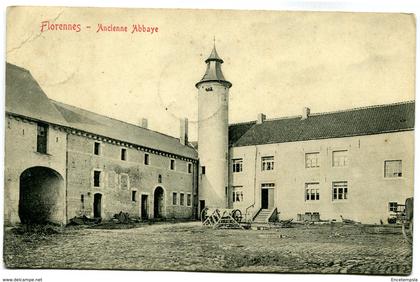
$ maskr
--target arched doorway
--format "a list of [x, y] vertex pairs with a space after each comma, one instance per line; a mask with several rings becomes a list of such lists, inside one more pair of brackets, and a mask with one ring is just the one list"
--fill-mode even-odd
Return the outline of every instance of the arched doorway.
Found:
[[95, 194], [94, 195], [94, 201], [93, 206], [94, 218], [101, 218], [102, 202], [102, 194], [98, 193], [97, 193]]
[[64, 218], [64, 210], [65, 206], [64, 199], [64, 182], [62, 176], [53, 169], [45, 167], [34, 167], [26, 169], [20, 176], [19, 191], [19, 215], [21, 222], [25, 224], [55, 222], [63, 222]]
[[154, 218], [161, 218], [163, 217], [164, 203], [164, 192], [163, 188], [159, 186], [159, 187], [156, 188], [154, 192]]

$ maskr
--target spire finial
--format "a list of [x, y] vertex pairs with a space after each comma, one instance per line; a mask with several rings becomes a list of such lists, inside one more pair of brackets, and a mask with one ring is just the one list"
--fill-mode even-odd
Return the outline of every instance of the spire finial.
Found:
[[215, 36], [213, 36], [213, 37], [214, 49], [215, 47]]

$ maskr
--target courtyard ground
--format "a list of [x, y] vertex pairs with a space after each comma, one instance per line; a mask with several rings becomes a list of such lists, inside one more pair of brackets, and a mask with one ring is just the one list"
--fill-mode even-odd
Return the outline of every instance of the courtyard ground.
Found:
[[154, 270], [252, 272], [323, 273], [383, 274], [388, 275], [407, 275], [411, 272], [412, 254], [411, 245], [405, 242], [399, 229], [387, 226], [345, 225], [340, 224], [316, 225], [296, 225], [292, 228], [284, 228], [277, 230], [215, 230], [203, 227], [200, 222], [186, 222], [145, 225], [138, 228], [124, 229], [67, 228], [59, 234], [45, 235], [20, 235], [8, 228], [4, 235], [4, 261], [7, 268], [115, 269]]

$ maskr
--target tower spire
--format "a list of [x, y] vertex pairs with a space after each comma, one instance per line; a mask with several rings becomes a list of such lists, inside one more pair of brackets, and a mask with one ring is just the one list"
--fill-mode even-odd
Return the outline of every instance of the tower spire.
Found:
[[216, 50], [215, 41], [215, 36], [214, 38], [214, 45], [211, 53], [207, 59], [206, 58], [205, 62], [207, 66], [206, 72], [203, 77], [200, 81], [196, 83], [196, 85], [197, 89], [199, 85], [204, 82], [218, 82], [224, 84], [229, 88], [233, 85], [230, 82], [225, 79], [221, 69], [221, 65], [224, 61], [220, 58]]

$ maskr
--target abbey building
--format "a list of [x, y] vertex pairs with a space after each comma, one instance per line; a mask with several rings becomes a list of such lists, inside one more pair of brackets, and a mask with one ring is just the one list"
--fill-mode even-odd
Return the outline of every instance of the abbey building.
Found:
[[65, 224], [73, 217], [83, 215], [108, 219], [120, 211], [145, 219], [160, 218], [198, 218], [203, 207], [237, 208], [254, 220], [265, 220], [273, 215], [281, 219], [301, 220], [309, 214], [323, 220], [340, 220], [341, 216], [365, 223], [385, 222], [392, 212], [409, 197], [413, 197], [414, 159], [414, 101], [314, 114], [306, 107], [299, 116], [268, 119], [260, 113], [255, 121], [233, 124], [228, 124], [229, 92], [232, 85], [223, 75], [221, 67], [223, 62], [214, 48], [206, 62], [207, 68], [203, 78], [195, 84], [198, 91], [198, 145], [193, 145], [188, 138], [188, 120], [180, 120], [180, 135], [176, 138], [148, 129], [146, 121], [138, 125], [130, 124], [49, 99], [29, 71], [8, 63], [6, 67], [5, 169], [4, 197], [5, 201], [5, 223], [54, 221]]

